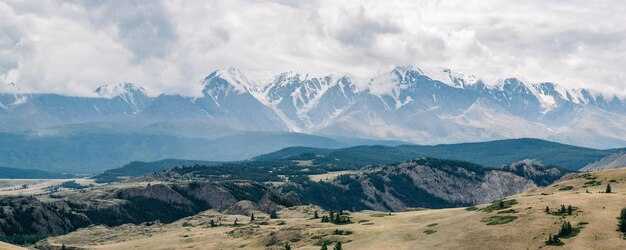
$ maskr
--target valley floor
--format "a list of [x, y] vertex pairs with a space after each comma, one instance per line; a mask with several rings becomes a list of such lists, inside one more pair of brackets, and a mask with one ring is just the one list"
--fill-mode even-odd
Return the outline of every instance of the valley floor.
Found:
[[65, 182], [75, 182], [81, 185], [97, 185], [93, 179], [85, 178], [75, 178], [71, 179], [0, 179], [0, 196], [7, 196], [30, 195], [39, 195], [49, 193], [48, 187], [57, 186]]
[[[322, 215], [329, 214], [314, 206], [302, 206], [285, 209], [278, 212], [279, 219], [269, 219], [267, 214], [259, 213], [253, 223], [248, 216], [222, 214], [210, 210], [195, 216], [188, 217], [171, 224], [137, 225], [129, 224], [111, 228], [100, 226], [88, 227], [63, 236], [53, 237], [38, 243], [36, 247], [58, 247], [62, 245], [92, 249], [283, 249], [287, 241], [293, 249], [320, 249], [321, 242], [343, 242], [343, 249], [626, 249], [626, 241], [617, 229], [620, 210], [626, 206], [626, 169], [614, 169], [584, 175], [557, 183], [549, 187], [534, 190], [507, 198], [518, 202], [510, 207], [497, 207], [491, 212], [485, 210], [489, 205], [482, 205], [475, 208], [439, 209], [392, 213], [369, 211], [350, 213], [352, 224], [338, 225], [330, 223], [321, 223], [319, 219], [312, 219], [316, 210]], [[545, 246], [549, 234], [557, 234], [564, 221], [569, 221], [575, 227], [581, 227], [579, 234], [570, 238], [562, 238], [563, 246]], [[546, 206], [552, 212], [557, 211], [562, 205], [574, 207], [572, 215], [558, 215], [546, 213]], [[489, 225], [484, 220], [489, 217], [503, 224]], [[607, 183], [612, 185], [612, 193], [604, 193]], [[222, 225], [210, 227], [210, 220]], [[239, 225], [233, 225], [236, 218]], [[507, 219], [514, 219], [507, 223]]]

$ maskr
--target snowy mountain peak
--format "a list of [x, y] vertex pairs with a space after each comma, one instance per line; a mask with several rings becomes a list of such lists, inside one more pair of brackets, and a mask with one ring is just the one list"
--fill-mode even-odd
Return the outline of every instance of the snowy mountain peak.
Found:
[[218, 90], [218, 92], [228, 92], [233, 91], [239, 94], [249, 92], [249, 88], [254, 85], [248, 79], [238, 68], [230, 67], [226, 69], [219, 69], [211, 73], [200, 82], [204, 85], [203, 93], [215, 92], [214, 90]]
[[103, 85], [99, 87], [94, 91], [98, 96], [106, 98], [113, 98], [119, 96], [124, 96], [145, 95], [146, 90], [142, 87], [138, 87], [132, 83], [125, 82], [127, 83], [120, 83]]
[[286, 81], [286, 79], [297, 79], [304, 78], [301, 80], [305, 80], [308, 78], [308, 74], [304, 74], [297, 71], [295, 71], [291, 70], [293, 71], [284, 72], [277, 75], [274, 80], [277, 83], [285, 83]]
[[448, 85], [452, 87], [459, 88], [465, 88], [469, 86], [472, 86], [476, 84], [481, 81], [474, 75], [467, 75], [459, 72], [455, 72], [450, 69], [446, 68], [423, 68], [419, 70], [426, 76], [434, 80], [439, 81]]
[[473, 86], [482, 81], [474, 75], [468, 75], [458, 72], [453, 71], [449, 68], [435, 67], [419, 67], [419, 68], [411, 66], [396, 66], [391, 72], [398, 77], [399, 83], [408, 83], [412, 81], [416, 76], [421, 75], [455, 88], [465, 88], [471, 86]]

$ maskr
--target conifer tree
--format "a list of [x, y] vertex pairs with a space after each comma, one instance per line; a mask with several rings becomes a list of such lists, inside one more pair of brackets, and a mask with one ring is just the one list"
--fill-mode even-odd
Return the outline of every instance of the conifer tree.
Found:
[[234, 223], [234, 225], [238, 225], [238, 220], [239, 219], [235, 218]]
[[561, 241], [560, 240], [557, 235], [555, 235], [549, 234], [548, 241], [546, 242], [553, 244], [557, 244]]
[[342, 246], [341, 242], [337, 242], [334, 247], [333, 249], [336, 250], [342, 250]]
[[619, 230], [621, 232], [626, 233], [626, 208], [623, 208], [621, 211], [620, 215]]
[[567, 221], [565, 221], [562, 225], [561, 230], [560, 228], [558, 236], [567, 236], [571, 234], [573, 230], [572, 229], [571, 223]]
[[329, 217], [325, 215], [323, 216], [322, 217], [321, 222], [324, 223], [330, 222], [329, 221]]
[[253, 213], [251, 213], [251, 215], [250, 220], [253, 221], [255, 220], [255, 217]]
[[285, 244], [285, 250], [291, 250], [291, 247], [288, 242]]
[[329, 217], [330, 221], [334, 221], [335, 215], [334, 217], [334, 212], [332, 211], [331, 210], [330, 215]]
[[335, 218], [334, 223], [337, 224], [341, 224], [341, 220], [342, 216], [340, 215], [336, 215]]
[[210, 220], [210, 225], [211, 227], [215, 227], [215, 223], [213, 219]]
[[608, 184], [607, 185], [605, 193], [611, 193], [612, 192], [610, 183]]
[[572, 206], [570, 205], [568, 205], [568, 215], [572, 215]]
[[314, 215], [314, 219], [318, 219], [319, 217], [318, 212], [319, 211], [315, 210]]
[[328, 250], [327, 244], [329, 244], [325, 241], [323, 241], [321, 246], [320, 250]]
[[272, 211], [270, 214], [270, 218], [273, 219], [277, 219], [278, 217], [277, 213], [275, 212], [277, 211]]
[[545, 212], [548, 213], [550, 212], [549, 206], [546, 206]]

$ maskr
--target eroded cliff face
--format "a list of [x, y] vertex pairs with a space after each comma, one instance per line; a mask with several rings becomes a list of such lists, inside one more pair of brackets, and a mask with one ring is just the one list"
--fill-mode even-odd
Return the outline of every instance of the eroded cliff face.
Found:
[[400, 211], [417, 207], [433, 208], [466, 206], [485, 203], [511, 195], [523, 192], [538, 187], [532, 180], [508, 172], [478, 168], [474, 169], [455, 165], [453, 161], [430, 162], [410, 161], [384, 167], [373, 168], [356, 174], [347, 175], [337, 179], [332, 183], [347, 190], [356, 188], [350, 182], [358, 182], [362, 191], [361, 200], [366, 207], [377, 210], [383, 210]]
[[[193, 182], [185, 184], [163, 184], [129, 187], [125, 188], [97, 189], [84, 192], [76, 192], [68, 193], [65, 197], [53, 199], [46, 197], [6, 197], [0, 198], [0, 237], [29, 237], [35, 240], [46, 236], [63, 234], [88, 225], [99, 224], [113, 226], [129, 223], [139, 223], [157, 221], [169, 223], [184, 217], [196, 214], [207, 209], [214, 209], [220, 212], [227, 212], [241, 214], [248, 214], [253, 211], [271, 212], [289, 206], [301, 205], [294, 195], [280, 195], [273, 190], [261, 184], [246, 181], [216, 183], [204, 182]], [[242, 201], [246, 201], [246, 205], [242, 207]]]
[[505, 171], [510, 172], [528, 179], [532, 180], [539, 186], [547, 186], [553, 183], [558, 180], [565, 175], [571, 172], [554, 166], [546, 166], [535, 160], [531, 160], [527, 159], [521, 161], [515, 162], [509, 165], [503, 165], [500, 169]]

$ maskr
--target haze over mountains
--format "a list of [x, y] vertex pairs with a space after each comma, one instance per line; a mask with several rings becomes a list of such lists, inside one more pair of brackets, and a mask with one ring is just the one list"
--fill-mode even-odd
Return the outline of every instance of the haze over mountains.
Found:
[[[119, 166], [132, 160], [157, 160], [165, 158], [181, 158], [201, 160], [239, 160], [291, 146], [334, 148], [366, 144], [398, 145], [403, 143], [432, 144], [483, 141], [500, 139], [530, 137], [595, 148], [626, 147], [626, 100], [616, 96], [608, 97], [586, 89], [567, 89], [555, 83], [528, 83], [511, 77], [495, 85], [485, 83], [476, 76], [460, 74], [448, 69], [423, 69], [412, 67], [397, 67], [390, 71], [379, 74], [367, 80], [358, 79], [348, 74], [317, 77], [297, 72], [282, 73], [270, 80], [252, 79], [235, 68], [216, 70], [202, 80], [202, 95], [194, 97], [171, 94], [148, 95], [145, 89], [130, 83], [104, 85], [95, 90], [95, 97], [77, 97], [54, 94], [0, 94], [0, 140], [4, 141], [0, 152], [5, 160], [1, 164], [12, 168], [15, 161], [22, 160], [22, 167], [51, 167], [47, 162], [56, 158], [36, 150], [35, 144], [46, 150], [57, 148], [60, 159], [77, 150], [93, 151], [92, 157], [83, 161], [57, 161], [52, 169], [62, 171], [67, 165], [89, 163], [106, 169]], [[125, 150], [124, 147], [141, 148], [146, 150]], [[21, 152], [24, 147], [34, 152]], [[109, 149], [98, 146], [109, 145]]]
[[199, 137], [194, 131], [188, 134], [183, 132], [198, 123], [196, 130], [204, 130], [201, 136], [216, 137], [243, 131], [290, 131], [332, 136], [343, 136], [400, 140], [423, 144], [451, 143], [525, 137], [541, 138], [578, 145], [601, 148], [626, 146], [626, 129], [622, 125], [626, 120], [626, 102], [617, 96], [607, 97], [586, 89], [567, 89], [555, 83], [526, 83], [514, 78], [507, 79], [495, 86], [488, 85], [475, 76], [459, 74], [447, 69], [424, 70], [411, 67], [396, 67], [392, 71], [378, 75], [363, 83], [348, 75], [332, 75], [317, 77], [295, 72], [279, 74], [269, 83], [251, 79], [235, 68], [217, 70], [202, 80], [202, 96], [197, 97], [163, 94], [156, 97], [149, 97], [143, 88], [130, 83], [115, 84], [99, 87], [96, 92], [100, 98], [73, 97], [51, 94], [0, 94], [0, 128], [5, 131], [47, 128], [71, 124], [104, 122], [167, 133], [171, 128], [191, 137]]

